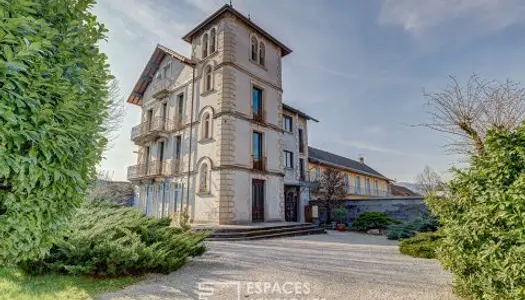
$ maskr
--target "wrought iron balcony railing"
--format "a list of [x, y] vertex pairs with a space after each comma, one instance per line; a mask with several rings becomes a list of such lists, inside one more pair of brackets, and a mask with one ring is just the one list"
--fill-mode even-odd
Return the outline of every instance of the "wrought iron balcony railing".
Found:
[[266, 171], [267, 169], [266, 165], [267, 161], [266, 157], [255, 157], [253, 154], [252, 156], [252, 169], [260, 171]]
[[181, 172], [181, 164], [179, 159], [175, 159], [170, 161], [150, 161], [146, 163], [132, 166], [128, 167], [127, 176], [128, 180], [133, 180], [153, 178], [160, 177], [170, 177], [179, 175]]
[[143, 139], [149, 137], [155, 137], [162, 133], [166, 133], [170, 130], [171, 124], [170, 120], [163, 117], [154, 117], [153, 119], [145, 121], [138, 125], [133, 127], [131, 133], [131, 140], [135, 142], [139, 142]]

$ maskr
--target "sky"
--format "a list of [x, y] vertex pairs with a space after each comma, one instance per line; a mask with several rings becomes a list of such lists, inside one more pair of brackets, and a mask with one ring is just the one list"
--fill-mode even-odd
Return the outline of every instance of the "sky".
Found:
[[[454, 76], [463, 83], [474, 73], [487, 79], [523, 81], [525, 69], [525, 0], [336, 0], [328, 1], [306, 0], [233, 0], [233, 6], [294, 51], [283, 59], [283, 102], [304, 111], [321, 122], [309, 124], [309, 145], [355, 159], [362, 153], [365, 157], [366, 163], [386, 176], [397, 181], [413, 182], [427, 164], [446, 177], [449, 169], [458, 163], [459, 158], [446, 153], [448, 137], [417, 125], [428, 119], [423, 91], [432, 92], [445, 87], [449, 81], [448, 76]], [[230, 0], [99, 0], [93, 11], [109, 30], [107, 41], [101, 43], [101, 48], [108, 56], [112, 73], [119, 81], [123, 98], [127, 98], [158, 42], [189, 57], [190, 45], [180, 38]], [[111, 149], [107, 151], [100, 167], [111, 175], [114, 180], [125, 180], [127, 167], [136, 163], [136, 147], [130, 140], [131, 127], [138, 124], [140, 119], [140, 107], [126, 103], [126, 115], [118, 138]]]

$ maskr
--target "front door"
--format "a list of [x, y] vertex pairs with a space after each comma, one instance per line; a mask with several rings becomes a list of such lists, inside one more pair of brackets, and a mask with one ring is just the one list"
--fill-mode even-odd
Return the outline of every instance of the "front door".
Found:
[[264, 181], [262, 180], [253, 179], [252, 182], [252, 222], [264, 222]]
[[295, 190], [295, 188], [291, 189], [287, 189], [285, 193], [285, 220], [288, 222], [297, 222], [297, 213], [298, 207], [297, 194]]

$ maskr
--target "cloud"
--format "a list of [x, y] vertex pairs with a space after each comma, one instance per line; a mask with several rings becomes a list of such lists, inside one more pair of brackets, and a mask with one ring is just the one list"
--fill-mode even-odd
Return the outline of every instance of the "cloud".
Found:
[[446, 31], [450, 34], [461, 33], [471, 35], [482, 35], [501, 30], [509, 26], [525, 21], [525, 1], [519, 0], [504, 0], [500, 1], [490, 0], [397, 0], [384, 0], [382, 4], [378, 22], [380, 25], [389, 26], [399, 26], [416, 38], [421, 39], [428, 35], [433, 33], [443, 27], [447, 27]]

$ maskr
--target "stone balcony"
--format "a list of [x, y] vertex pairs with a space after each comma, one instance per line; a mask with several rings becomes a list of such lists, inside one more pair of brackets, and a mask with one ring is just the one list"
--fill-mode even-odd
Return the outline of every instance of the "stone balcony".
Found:
[[169, 95], [169, 89], [171, 85], [171, 80], [167, 79], [163, 79], [158, 81], [151, 84], [149, 88], [151, 89], [152, 95], [153, 98], [160, 99], [164, 98]]
[[143, 164], [136, 165], [128, 167], [127, 175], [127, 179], [131, 181], [146, 179], [152, 179], [166, 177], [170, 177], [179, 176], [181, 173], [181, 163], [179, 159], [173, 159], [170, 161], [151, 161], [147, 163]]

